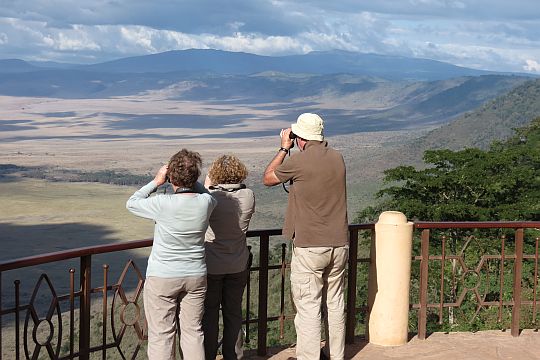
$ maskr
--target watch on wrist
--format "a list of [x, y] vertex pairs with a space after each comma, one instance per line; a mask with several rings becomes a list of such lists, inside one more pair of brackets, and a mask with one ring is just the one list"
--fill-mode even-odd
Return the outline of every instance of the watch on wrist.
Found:
[[282, 152], [288, 153], [289, 151], [289, 149], [282, 147], [280, 147], [278, 151], [284, 151]]

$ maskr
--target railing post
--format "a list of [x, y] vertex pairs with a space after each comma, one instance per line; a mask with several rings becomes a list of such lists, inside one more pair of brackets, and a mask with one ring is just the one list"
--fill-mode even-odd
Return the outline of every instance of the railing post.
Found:
[[537, 236], [535, 243], [534, 267], [533, 299], [533, 311], [532, 316], [533, 322], [536, 326], [537, 302], [537, 296], [538, 274], [538, 270], [539, 248], [539, 244], [540, 238], [538, 237]]
[[356, 323], [356, 299], [357, 277], [357, 263], [358, 245], [358, 229], [351, 229], [349, 233], [349, 246], [348, 269], [347, 294], [346, 332], [346, 344], [353, 344], [354, 340]]
[[420, 305], [418, 317], [418, 338], [422, 340], [426, 339], [427, 308], [428, 269], [429, 257], [429, 245], [430, 229], [423, 229], [421, 237], [421, 253], [420, 276]]
[[511, 335], [515, 337], [519, 336], [520, 324], [521, 298], [522, 275], [523, 255], [523, 242], [524, 232], [523, 228], [521, 228], [516, 230], [515, 237], [515, 259], [514, 268], [513, 291], [513, 301], [512, 316]]
[[499, 286], [499, 295], [498, 318], [498, 322], [501, 323], [502, 321], [503, 311], [504, 293], [504, 270], [505, 254], [505, 250], [506, 238], [504, 234], [501, 238], [501, 258]]
[[15, 359], [18, 360], [20, 359], [20, 337], [19, 339], [20, 333], [20, 279], [19, 281], [18, 279], [14, 281], [15, 293]]
[[267, 334], [268, 326], [267, 322], [268, 284], [269, 251], [269, 235], [263, 234], [260, 238], [259, 270], [259, 283], [258, 306], [258, 341], [257, 354], [260, 356], [265, 356], [267, 352]]
[[251, 292], [251, 271], [252, 265], [253, 255], [251, 251], [251, 246], [248, 246], [249, 255], [248, 260], [248, 275], [245, 294], [246, 292], [246, 320], [245, 325], [246, 323], [245, 334], [246, 334], [245, 338], [245, 342], [248, 343], [250, 342], [250, 314]]
[[80, 258], [80, 286], [81, 290], [80, 299], [80, 316], [79, 320], [80, 324], [79, 339], [79, 360], [89, 360], [90, 344], [90, 316], [91, 294], [91, 255], [87, 255]]
[[2, 343], [2, 273], [0, 270], [0, 360], [2, 360], [2, 354], [3, 350]]
[[74, 327], [75, 319], [74, 315], [75, 283], [75, 269], [71, 268], [69, 272], [70, 274], [70, 289], [69, 298], [70, 306], [69, 304], [70, 312], [70, 323], [69, 344], [70, 352], [69, 350], [70, 359], [73, 359], [74, 349], [74, 332], [75, 334]]
[[286, 244], [284, 243], [280, 246], [282, 247], [281, 258], [281, 270], [280, 303], [280, 314], [279, 318], [280, 328], [280, 339], [284, 339], [284, 332], [285, 310], [285, 294], [286, 272]]
[[373, 301], [370, 305], [368, 328], [368, 336], [370, 344], [386, 346], [398, 346], [406, 344], [408, 337], [411, 262], [412, 256], [412, 245], [413, 223], [408, 221], [403, 213], [396, 211], [384, 211], [380, 215], [375, 227], [375, 256], [370, 264], [371, 292]]
[[[102, 344], [103, 348], [102, 349], [102, 360], [106, 360], [107, 340], [107, 318], [108, 310], [107, 312], [108, 304], [108, 292], [107, 294], [108, 288], [108, 275], [109, 265], [104, 263], [103, 268], [103, 288], [102, 297], [103, 295], [102, 304]], [[114, 311], [114, 309], [111, 310]]]

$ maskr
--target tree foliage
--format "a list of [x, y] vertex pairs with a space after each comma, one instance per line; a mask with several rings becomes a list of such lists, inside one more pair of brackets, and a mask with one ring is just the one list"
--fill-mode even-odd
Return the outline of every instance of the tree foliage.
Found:
[[[515, 130], [514, 136], [506, 140], [492, 143], [488, 150], [472, 148], [456, 151], [446, 149], [424, 151], [424, 167], [401, 166], [385, 171], [385, 187], [378, 192], [379, 203], [358, 213], [358, 222], [376, 221], [379, 214], [386, 210], [399, 210], [411, 219], [425, 221], [515, 221], [540, 220], [540, 118], [536, 118], [528, 126]], [[461, 306], [445, 308], [439, 320], [439, 313], [428, 312], [428, 331], [466, 331], [483, 329], [506, 328], [510, 322], [511, 308], [502, 309], [502, 322], [498, 321], [498, 308], [494, 306], [480, 306], [479, 301], [472, 289], [476, 286], [481, 299], [485, 301], [510, 301], [513, 296], [513, 261], [492, 259], [487, 261], [483, 255], [502, 256], [502, 250], [511, 255], [515, 252], [514, 233], [507, 229], [453, 229], [432, 230], [430, 237], [430, 254], [442, 254], [444, 250], [447, 257], [452, 257], [443, 262], [430, 262], [427, 294], [429, 302], [455, 303], [461, 295], [465, 294]], [[536, 276], [532, 262], [524, 261], [522, 272], [523, 298], [531, 298]], [[419, 263], [413, 261], [411, 277], [411, 289], [412, 299], [419, 294]], [[525, 237], [524, 254], [534, 254], [537, 231]], [[528, 327], [538, 321], [531, 313], [530, 308], [525, 308], [521, 322], [528, 321]], [[420, 242], [417, 237], [413, 242], [413, 255], [420, 256]], [[412, 312], [411, 325], [414, 329], [416, 313]], [[441, 290], [441, 271], [444, 275], [444, 290]], [[509, 236], [501, 248], [501, 239], [503, 235]]]
[[429, 150], [424, 153], [425, 168], [417, 169], [411, 166], [401, 166], [385, 171], [384, 181], [387, 186], [377, 193], [380, 202], [376, 205], [365, 209], [358, 214], [358, 221], [374, 221], [382, 210], [395, 210], [403, 212], [408, 218], [426, 221], [471, 221], [540, 220], [540, 118], [536, 118], [526, 127], [517, 129], [514, 136], [503, 142], [494, 142], [487, 151], [471, 148], [458, 151], [446, 150]]

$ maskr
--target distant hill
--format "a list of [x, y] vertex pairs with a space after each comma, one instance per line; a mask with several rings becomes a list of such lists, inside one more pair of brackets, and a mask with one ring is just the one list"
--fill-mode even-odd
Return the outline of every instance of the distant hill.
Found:
[[52, 69], [68, 69], [81, 66], [79, 65], [81, 64], [66, 63], [62, 62], [46, 61], [29, 61], [28, 63], [34, 66], [39, 68]]
[[513, 129], [524, 126], [540, 115], [540, 79], [528, 81], [491, 101], [489, 101], [479, 108], [463, 115], [450, 123], [428, 133], [420, 139], [416, 141], [414, 146], [420, 149], [430, 149], [445, 148], [457, 150], [467, 147], [477, 147], [485, 149], [495, 140], [507, 138], [513, 134]]
[[379, 77], [395, 80], [407, 79], [422, 80], [433, 80], [444, 79], [461, 76], [474, 76], [494, 73], [461, 67], [433, 60], [340, 51], [313, 52], [303, 55], [279, 56], [263, 56], [239, 52], [231, 52], [207, 49], [190, 49], [192, 50], [170, 51], [156, 54], [126, 58], [92, 65], [82, 66], [81, 69], [102, 72], [134, 72], [138, 73], [157, 72], [209, 72], [219, 74], [246, 75], [267, 71], [274, 71], [288, 73], [330, 74], [343, 73]]
[[[41, 62], [26, 63], [21, 60], [17, 60], [18, 64], [16, 68], [16, 72], [46, 70], [51, 68], [58, 69], [73, 69], [103, 73], [169, 73], [174, 72], [191, 73], [208, 73], [224, 75], [247, 75], [269, 71], [288, 73], [313, 74], [319, 75], [344, 73], [357, 75], [378, 77], [390, 80], [415, 80], [426, 81], [439, 80], [465, 76], [475, 76], [500, 73], [478, 70], [462, 67], [434, 60], [352, 52], [337, 50], [312, 52], [301, 55], [279, 56], [264, 56], [240, 52], [232, 52], [208, 49], [188, 49], [119, 59], [111, 61], [89, 65], [80, 65], [49, 62]], [[0, 60], [0, 72], [12, 72], [14, 67], [13, 60]]]
[[32, 65], [22, 60], [16, 59], [0, 59], [0, 73], [17, 73], [26, 72], [39, 71], [40, 68]]

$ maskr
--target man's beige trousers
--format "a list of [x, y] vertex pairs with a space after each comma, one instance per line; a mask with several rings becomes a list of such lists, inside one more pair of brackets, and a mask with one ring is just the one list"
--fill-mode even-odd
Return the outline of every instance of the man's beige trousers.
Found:
[[293, 251], [291, 263], [291, 286], [294, 302], [297, 312], [295, 319], [295, 325], [297, 336], [296, 356], [298, 360], [314, 360], [319, 359], [320, 353], [321, 329], [321, 320], [324, 320], [326, 329], [326, 342], [324, 351], [333, 360], [344, 360], [345, 336], [344, 289], [345, 269], [348, 258], [348, 246], [343, 247], [293, 247]]

